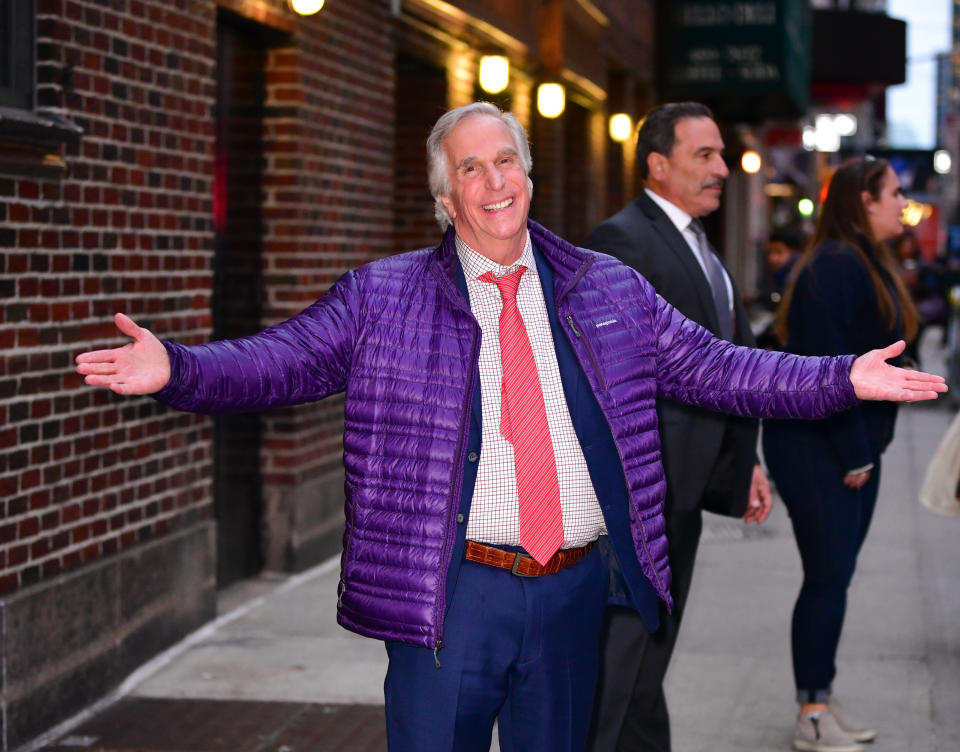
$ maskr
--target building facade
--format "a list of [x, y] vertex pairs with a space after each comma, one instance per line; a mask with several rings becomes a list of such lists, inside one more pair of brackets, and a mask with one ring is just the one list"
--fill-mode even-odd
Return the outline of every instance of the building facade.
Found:
[[[388, 254], [438, 242], [425, 175], [425, 137], [443, 110], [483, 97], [514, 110], [531, 134], [535, 185], [533, 217], [575, 242], [634, 195], [633, 145], [614, 142], [606, 132], [610, 113], [640, 114], [652, 103], [654, 0], [543, 0], [526, 4], [496, 0], [329, 0], [316, 16], [298, 17], [284, 0], [11, 0], [0, 7], [0, 45], [12, 52], [0, 65], [0, 592], [2, 750], [13, 749], [107, 693], [138, 665], [215, 615], [217, 588], [265, 569], [297, 571], [337, 553], [342, 532], [341, 400], [217, 419], [170, 411], [147, 398], [123, 398], [83, 386], [71, 363], [78, 352], [120, 342], [110, 317], [122, 310], [162, 337], [188, 344], [249, 333], [300, 311], [346, 270]], [[479, 60], [491, 52], [509, 58], [511, 76], [504, 92], [485, 95], [477, 81]], [[554, 120], [538, 115], [535, 92], [543, 81], [564, 84], [567, 109]]]

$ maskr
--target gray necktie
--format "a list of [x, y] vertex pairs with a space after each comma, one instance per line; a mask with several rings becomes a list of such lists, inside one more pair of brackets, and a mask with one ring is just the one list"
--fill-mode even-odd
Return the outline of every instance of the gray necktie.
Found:
[[721, 262], [711, 247], [701, 223], [698, 219], [693, 219], [689, 226], [697, 239], [702, 261], [706, 269], [708, 283], [711, 289], [718, 320], [720, 336], [730, 342], [733, 338], [733, 322], [730, 298], [728, 294], [725, 276]]

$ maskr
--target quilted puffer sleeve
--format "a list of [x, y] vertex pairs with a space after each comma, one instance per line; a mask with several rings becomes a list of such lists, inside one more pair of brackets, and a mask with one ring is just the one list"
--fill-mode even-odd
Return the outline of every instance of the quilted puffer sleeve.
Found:
[[355, 274], [351, 272], [345, 275], [320, 299], [295, 317], [252, 336], [188, 347], [164, 341], [171, 363], [171, 379], [163, 389], [152, 396], [159, 401], [180, 410], [210, 414], [250, 411], [317, 400], [345, 389], [354, 347], [358, 337], [360, 314], [360, 297]]
[[856, 356], [822, 357], [806, 357], [742, 347], [714, 337], [710, 332], [682, 315], [657, 294], [652, 308], [657, 338], [657, 389], [661, 396], [710, 409], [751, 417], [796, 418], [820, 418], [858, 403], [848, 374]]

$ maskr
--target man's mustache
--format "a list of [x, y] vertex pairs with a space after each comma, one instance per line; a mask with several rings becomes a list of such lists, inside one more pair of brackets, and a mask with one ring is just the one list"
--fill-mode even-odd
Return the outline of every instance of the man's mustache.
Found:
[[706, 189], [716, 187], [723, 188], [724, 182], [722, 179], [714, 179], [706, 182], [702, 185], [702, 189]]

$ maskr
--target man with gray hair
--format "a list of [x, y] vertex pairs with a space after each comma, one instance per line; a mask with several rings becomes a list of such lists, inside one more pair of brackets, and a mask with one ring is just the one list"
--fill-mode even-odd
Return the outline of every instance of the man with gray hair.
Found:
[[620, 570], [627, 597], [647, 618], [656, 619], [656, 598], [670, 598], [662, 510], [664, 487], [653, 403], [656, 394], [742, 414], [816, 417], [849, 406], [859, 398], [911, 400], [931, 398], [946, 387], [936, 377], [902, 371], [883, 362], [898, 346], [860, 357], [808, 359], [729, 346], [675, 312], [637, 273], [611, 258], [576, 248], [528, 219], [531, 192], [529, 147], [520, 123], [490, 104], [474, 103], [441, 116], [428, 142], [430, 181], [445, 234], [440, 245], [380, 260], [344, 275], [324, 297], [290, 320], [243, 339], [186, 347], [158, 340], [121, 313], [114, 318], [132, 344], [77, 356], [85, 381], [124, 394], [147, 394], [178, 409], [214, 414], [304, 402], [345, 391], [345, 529], [337, 619], [345, 628], [385, 641], [390, 661], [384, 687], [388, 741], [391, 752], [488, 752], [495, 719], [503, 752], [581, 752], [586, 745], [597, 666], [600, 623], [612, 566]]

